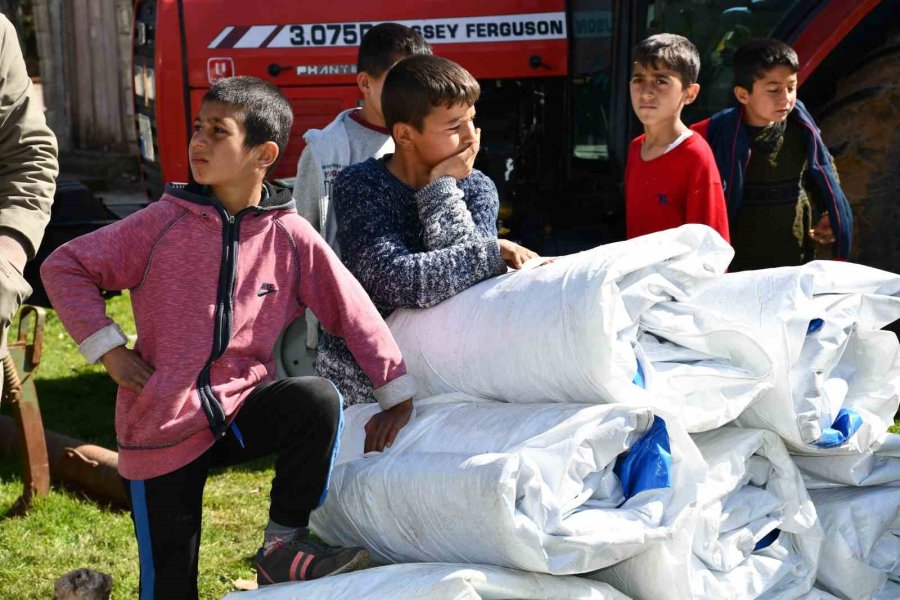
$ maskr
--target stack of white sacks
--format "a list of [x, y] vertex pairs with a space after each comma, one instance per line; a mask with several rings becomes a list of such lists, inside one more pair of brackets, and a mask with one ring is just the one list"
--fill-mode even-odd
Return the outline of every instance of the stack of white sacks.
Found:
[[313, 514], [311, 526], [327, 543], [365, 546], [383, 567], [306, 583], [287, 584], [233, 595], [245, 599], [389, 598], [393, 599], [760, 598], [900, 598], [900, 441], [886, 433], [900, 402], [900, 345], [893, 334], [879, 329], [900, 317], [900, 276], [856, 265], [828, 262], [799, 267], [725, 275], [733, 250], [708, 227], [691, 225], [557, 259], [553, 263], [488, 280], [430, 309], [395, 311], [388, 322], [422, 391], [414, 417], [386, 452], [363, 456], [364, 425], [378, 407], [357, 405], [345, 411], [346, 424], [327, 502]]

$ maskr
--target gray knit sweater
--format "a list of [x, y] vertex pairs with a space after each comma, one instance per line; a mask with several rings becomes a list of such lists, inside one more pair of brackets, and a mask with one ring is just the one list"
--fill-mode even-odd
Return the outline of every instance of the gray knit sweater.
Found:
[[[344, 263], [366, 290], [377, 307], [386, 315], [396, 308], [422, 308], [434, 305], [485, 279], [506, 272], [507, 268], [500, 256], [496, 225], [499, 203], [495, 186], [489, 178], [477, 170], [461, 181], [443, 177], [418, 190], [406, 185], [389, 172], [385, 165], [386, 158], [370, 160], [345, 168], [334, 183], [332, 200], [338, 223], [338, 234]], [[316, 368], [318, 375], [331, 379], [343, 393], [348, 405], [374, 401], [371, 383], [358, 366], [342, 340], [325, 333], [321, 338]]]

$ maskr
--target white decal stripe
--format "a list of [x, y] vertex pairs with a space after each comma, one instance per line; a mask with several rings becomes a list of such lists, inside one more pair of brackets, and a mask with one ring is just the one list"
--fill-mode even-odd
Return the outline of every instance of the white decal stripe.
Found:
[[270, 26], [254, 26], [249, 29], [234, 46], [236, 48], [259, 48], [271, 33], [275, 30], [276, 26], [272, 25]]
[[226, 26], [220, 33], [208, 46], [209, 49], [213, 49], [218, 47], [218, 46], [227, 36], [234, 28], [234, 26]]

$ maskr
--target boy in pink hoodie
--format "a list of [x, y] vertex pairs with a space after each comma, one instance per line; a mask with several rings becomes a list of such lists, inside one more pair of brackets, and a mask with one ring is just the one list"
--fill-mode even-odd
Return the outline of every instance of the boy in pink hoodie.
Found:
[[[309, 224], [298, 215], [289, 190], [279, 191], [264, 181], [285, 149], [292, 121], [291, 105], [276, 87], [250, 76], [217, 81], [206, 94], [196, 118], [189, 151], [194, 184], [170, 186], [159, 201], [123, 220], [66, 244], [45, 260], [41, 276], [61, 320], [90, 362], [101, 361], [119, 387], [115, 417], [120, 469], [130, 495], [139, 553], [141, 598], [197, 599], [197, 573], [203, 488], [210, 468], [276, 455], [268, 527], [256, 560], [259, 584], [316, 578], [365, 567], [369, 558], [364, 548], [326, 548], [308, 539], [308, 514], [324, 500], [341, 430], [341, 394], [329, 380], [315, 377], [274, 380], [273, 346], [281, 330], [310, 306], [326, 330], [344, 339], [371, 381], [383, 410], [367, 424], [367, 450], [383, 450], [409, 420], [415, 387], [393, 338], [363, 289]], [[100, 290], [130, 289], [138, 338], [132, 351], [120, 328], [107, 316]]]

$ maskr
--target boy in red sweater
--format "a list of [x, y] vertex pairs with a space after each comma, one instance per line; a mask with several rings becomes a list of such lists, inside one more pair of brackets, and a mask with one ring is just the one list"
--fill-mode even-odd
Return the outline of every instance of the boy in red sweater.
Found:
[[711, 150], [701, 136], [694, 134], [681, 120], [682, 108], [696, 99], [700, 88], [697, 80], [701, 61], [696, 47], [684, 37], [672, 34], [656, 34], [642, 41], [635, 50], [630, 90], [633, 109], [644, 126], [644, 134], [634, 139], [630, 147], [625, 175], [626, 217], [626, 236], [632, 238], [689, 223], [703, 223], [715, 229], [729, 242], [728, 218], [720, 176]]

